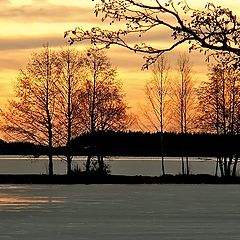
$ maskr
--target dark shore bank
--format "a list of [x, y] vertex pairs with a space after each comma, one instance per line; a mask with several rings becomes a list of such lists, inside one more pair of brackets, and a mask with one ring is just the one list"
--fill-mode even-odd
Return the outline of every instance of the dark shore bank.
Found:
[[53, 175], [53, 176], [34, 174], [35, 175], [25, 174], [20, 175], [4, 174], [0, 174], [0, 184], [240, 184], [240, 177], [233, 177], [223, 178], [215, 176], [203, 174], [195, 175], [167, 175], [158, 177], [146, 176], [136, 176], [114, 175], [74, 175], [70, 176], [64, 175]]

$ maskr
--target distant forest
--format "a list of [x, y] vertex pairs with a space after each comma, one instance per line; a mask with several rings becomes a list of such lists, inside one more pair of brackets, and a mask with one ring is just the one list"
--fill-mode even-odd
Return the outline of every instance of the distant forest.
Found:
[[[97, 132], [93, 134], [84, 134], [74, 139], [71, 143], [72, 154], [80, 156], [94, 155], [113, 156], [161, 156], [161, 133], [126, 132], [103, 131], [105, 132]], [[175, 156], [210, 157], [227, 156], [232, 154], [236, 155], [240, 154], [240, 135], [222, 135], [198, 133], [190, 133], [186, 134], [174, 133], [163, 133], [163, 143], [164, 141], [163, 150], [164, 156]], [[2, 140], [0, 141], [0, 154], [4, 155], [31, 155], [36, 156], [48, 154], [48, 148], [45, 146], [37, 145], [25, 142], [13, 142], [8, 143]], [[54, 155], [66, 155], [66, 147], [55, 147], [53, 151]], [[89, 146], [93, 146], [90, 153]]]
[[[176, 156], [181, 157], [181, 173], [189, 175], [189, 157], [216, 157], [216, 169], [220, 168], [222, 176], [236, 176], [239, 157], [240, 109], [240, 68], [236, 69], [229, 61], [224, 58], [210, 68], [208, 81], [204, 81], [197, 89], [194, 85], [191, 72], [191, 63], [187, 54], [179, 55], [177, 63], [177, 77], [173, 80], [174, 75], [170, 74], [170, 67], [167, 57], [161, 56], [152, 66], [152, 77], [147, 80], [144, 88], [147, 105], [142, 107], [140, 115], [132, 114], [126, 101], [121, 81], [117, 77], [117, 69], [111, 64], [110, 60], [102, 50], [91, 48], [80, 54], [77, 50], [68, 48], [55, 51], [46, 46], [42, 50], [34, 54], [25, 69], [19, 72], [15, 88], [15, 97], [11, 100], [6, 108], [0, 110], [0, 130], [12, 142], [7, 143], [3, 141], [0, 146], [0, 154], [21, 155], [48, 156], [48, 166], [49, 176], [54, 174], [53, 154], [63, 156], [67, 164], [67, 175], [73, 174], [72, 164], [73, 156], [79, 155], [86, 156], [85, 170], [88, 174], [95, 171], [102, 174], [107, 173], [107, 167], [104, 162], [105, 156], [161, 156], [161, 163], [162, 175], [165, 175], [165, 169], [164, 156]], [[136, 127], [142, 131], [138, 132], [130, 131]]]

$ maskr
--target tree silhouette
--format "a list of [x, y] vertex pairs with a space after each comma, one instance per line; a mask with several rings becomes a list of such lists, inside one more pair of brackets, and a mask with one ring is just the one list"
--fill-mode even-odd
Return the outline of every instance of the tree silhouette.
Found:
[[[192, 70], [191, 69], [191, 65], [189, 57], [185, 54], [181, 54], [178, 58], [177, 65], [177, 69], [178, 75], [176, 79], [171, 88], [172, 94], [173, 109], [175, 114], [174, 119], [179, 130], [183, 137], [182, 141], [182, 152], [181, 156], [182, 162], [182, 174], [185, 174], [184, 158], [185, 152], [184, 134], [185, 136], [189, 130], [192, 120], [192, 114], [194, 106], [194, 89], [193, 82], [191, 74]], [[189, 167], [188, 158], [186, 155], [186, 173], [189, 174]]]
[[[229, 136], [239, 134], [240, 124], [239, 119], [240, 121], [240, 86], [239, 69], [234, 67], [231, 63], [231, 59], [223, 58], [210, 68], [209, 81], [203, 82], [198, 94], [200, 115], [199, 116], [199, 128], [206, 132], [221, 134], [225, 136]], [[222, 176], [229, 176], [231, 175], [236, 176], [237, 165], [238, 161], [238, 154], [226, 148], [224, 156], [220, 155], [217, 157], [216, 168], [216, 175], [218, 171], [218, 165]], [[228, 146], [226, 142], [224, 146]]]
[[[164, 156], [164, 144], [163, 133], [165, 130], [167, 118], [167, 113], [170, 111], [167, 107], [167, 96], [168, 92], [169, 70], [169, 64], [167, 59], [165, 56], [161, 56], [153, 65], [152, 72], [152, 78], [146, 82], [145, 88], [145, 92], [148, 104], [147, 109], [143, 109], [143, 113], [145, 117], [146, 121], [148, 121], [153, 126], [155, 130], [160, 132], [161, 138], [160, 142], [161, 148], [161, 162], [162, 174], [165, 175]], [[149, 114], [149, 109], [150, 111], [153, 114]]]
[[[106, 57], [105, 53], [97, 49], [89, 49], [84, 56], [82, 56], [85, 66], [84, 72], [85, 74], [85, 79], [83, 79], [81, 87], [78, 93], [79, 101], [79, 126], [83, 132], [89, 133], [93, 136], [95, 132], [102, 131], [117, 131], [126, 129], [130, 125], [131, 120], [127, 112], [128, 107], [124, 99], [124, 95], [120, 81], [116, 77], [116, 69], [111, 65], [110, 60]], [[98, 155], [99, 169], [101, 171], [103, 167], [103, 156]], [[90, 161], [92, 156], [89, 154], [86, 165], [86, 171], [90, 171]], [[95, 151], [94, 146], [91, 145], [89, 151]]]
[[79, 108], [79, 93], [81, 86], [81, 80], [84, 74], [83, 69], [83, 60], [81, 57], [79, 52], [73, 49], [67, 48], [69, 49], [63, 49], [57, 52], [57, 56], [58, 63], [57, 67], [59, 68], [60, 75], [56, 82], [57, 95], [56, 102], [56, 129], [58, 132], [57, 136], [59, 141], [58, 145], [64, 146], [66, 147], [67, 175], [71, 174], [72, 170], [71, 167], [72, 163], [72, 159], [71, 142], [74, 138], [78, 137], [82, 132], [79, 121], [80, 117]]
[[[70, 44], [79, 41], [89, 40], [93, 45], [100, 45], [107, 48], [114, 44], [122, 46], [136, 52], [147, 53], [146, 62], [144, 66], [146, 68], [155, 61], [160, 56], [164, 53], [171, 50], [184, 43], [190, 43], [189, 50], [205, 50], [205, 54], [210, 50], [214, 50], [213, 54], [221, 54], [228, 53], [232, 54], [233, 60], [237, 63], [240, 52], [240, 22], [230, 9], [216, 6], [212, 3], [208, 3], [203, 10], [199, 10], [193, 9], [187, 4], [186, 0], [171, 0], [164, 2], [157, 0], [150, 1], [138, 0], [101, 0], [100, 4], [96, 4], [95, 11], [96, 16], [102, 15], [101, 21], [109, 20], [110, 24], [122, 23], [125, 27], [116, 31], [106, 30], [96, 27], [86, 31], [78, 27], [73, 30], [65, 31], [65, 37], [69, 37]], [[157, 47], [151, 44], [141, 42], [141, 37], [146, 34], [156, 31], [159, 32], [159, 43], [161, 40], [161, 32], [167, 29], [171, 40], [169, 46], [162, 48]], [[131, 43], [129, 36], [140, 36], [140, 42]]]
[[48, 166], [49, 175], [53, 175], [53, 147], [57, 141], [54, 137], [56, 131], [54, 123], [55, 119], [57, 94], [56, 89], [56, 82], [60, 75], [56, 54], [56, 53], [52, 51], [46, 46], [41, 52], [32, 54], [32, 57], [25, 70], [20, 71], [15, 89], [15, 93], [16, 99], [10, 101], [6, 110], [1, 110], [1, 114], [4, 119], [3, 122], [3, 130], [9, 134], [11, 140], [26, 141], [35, 143], [47, 146], [48, 150], [49, 165]]

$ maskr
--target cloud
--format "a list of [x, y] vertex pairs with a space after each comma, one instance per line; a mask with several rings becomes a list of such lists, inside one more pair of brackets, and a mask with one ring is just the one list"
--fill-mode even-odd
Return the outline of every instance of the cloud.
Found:
[[69, 6], [49, 4], [39, 6], [37, 5], [27, 5], [23, 6], [13, 7], [7, 5], [2, 7], [1, 11], [0, 20], [14, 21], [21, 22], [31, 23], [38, 22], [77, 22], [95, 22], [100, 20], [95, 17], [93, 11], [95, 10], [86, 7], [74, 6]]
[[[0, 60], [0, 68], [14, 69], [18, 69], [22, 60], [22, 54], [19, 58], [18, 53], [26, 52], [24, 58], [28, 57], [29, 53], [33, 52], [37, 49], [41, 48], [44, 44], [48, 43], [50, 47], [60, 47], [68, 45], [67, 40], [63, 38], [63, 34], [61, 33], [58, 35], [54, 35], [50, 36], [48, 35], [14, 38], [7, 37], [5, 38], [0, 38], [0, 49], [1, 53]], [[144, 54], [137, 54], [127, 49], [117, 46], [113, 46], [110, 50], [106, 50], [107, 55], [108, 55], [112, 62], [120, 71], [123, 70], [131, 72], [140, 71], [142, 66], [145, 62], [143, 58]], [[193, 52], [189, 55], [192, 60], [194, 72], [198, 73], [198, 72], [202, 71], [206, 72], [206, 67], [207, 63], [204, 61], [205, 57], [197, 52]], [[183, 51], [187, 52], [188, 48], [188, 44], [184, 48], [180, 48], [175, 51], [168, 53], [170, 63], [173, 68], [176, 64], [176, 59], [178, 55], [179, 51]], [[91, 46], [89, 45], [85, 45], [81, 43], [80, 45], [83, 49]], [[78, 44], [73, 44], [74, 47], [78, 46]]]
[[43, 47], [44, 44], [48, 43], [50, 47], [60, 47], [66, 45], [66, 39], [63, 38], [63, 34], [58, 36], [50, 36], [32, 37], [10, 38], [0, 38], [0, 69], [1, 71], [8, 70], [17, 70], [25, 66], [27, 61], [29, 58], [31, 53], [42, 47]]
[[8, 51], [15, 50], [30, 49], [39, 48], [43, 46], [44, 44], [48, 43], [50, 47], [61, 46], [67, 44], [67, 39], [65, 39], [63, 38], [63, 34], [59, 34], [59, 36], [46, 36], [48, 35], [37, 37], [33, 37], [5, 38], [0, 38], [0, 51]]
[[2, 5], [5, 4], [6, 5], [10, 3], [10, 1], [8, 0], [0, 0], [0, 4]]
[[[22, 63], [22, 60], [20, 59], [13, 59], [8, 56], [4, 56], [6, 57], [0, 57], [0, 70], [3, 71], [7, 69], [8, 70], [17, 70]], [[1, 89], [2, 91], [2, 88]]]

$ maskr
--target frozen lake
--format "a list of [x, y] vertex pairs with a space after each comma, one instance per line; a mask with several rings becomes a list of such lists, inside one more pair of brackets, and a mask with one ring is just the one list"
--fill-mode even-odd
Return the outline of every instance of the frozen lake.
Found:
[[239, 185], [0, 185], [0, 240], [17, 239], [30, 240], [34, 239], [57, 240], [132, 240], [208, 240], [238, 240], [240, 235], [240, 192]]
[[[112, 157], [105, 161], [109, 164], [112, 174], [129, 175], [140, 175], [159, 176], [161, 173], [161, 163], [160, 158], [140, 157]], [[0, 156], [0, 173], [24, 174], [39, 173], [47, 173], [48, 165], [47, 157], [41, 157], [37, 159], [25, 156]], [[215, 174], [215, 158], [189, 158], [190, 173], [197, 174]], [[177, 174], [181, 172], [181, 158], [169, 158], [169, 157], [165, 159], [165, 167], [166, 173], [171, 174]], [[59, 174], [66, 174], [66, 162], [59, 159], [60, 158], [55, 157], [54, 166], [54, 173]], [[76, 157], [73, 162], [74, 166], [78, 165], [82, 169], [84, 169], [84, 165], [86, 158], [82, 157]]]

